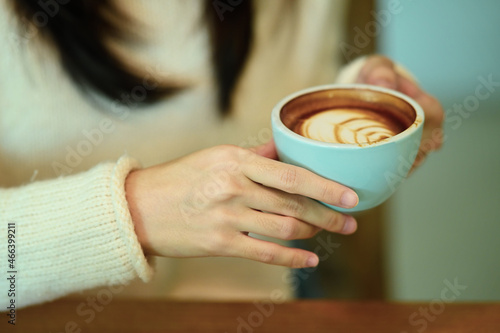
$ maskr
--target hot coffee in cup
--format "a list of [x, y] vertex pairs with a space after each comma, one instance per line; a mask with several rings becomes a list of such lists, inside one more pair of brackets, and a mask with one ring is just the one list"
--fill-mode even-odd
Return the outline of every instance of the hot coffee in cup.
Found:
[[298, 92], [287, 97], [277, 104], [273, 111], [272, 118], [273, 134], [280, 159], [285, 162], [306, 168], [318, 174], [353, 188], [358, 194], [360, 200], [358, 206], [352, 209], [331, 208], [343, 211], [357, 211], [374, 207], [387, 199], [406, 176], [418, 152], [423, 125], [424, 115], [420, 106], [409, 97], [389, 89], [366, 85], [356, 84], [354, 85], [332, 85], [315, 87]]
[[409, 126], [390, 116], [369, 109], [351, 108], [346, 107], [313, 112], [297, 119], [291, 124], [288, 127], [298, 134], [308, 138], [324, 142], [350, 144], [369, 144], [381, 141], [391, 137], [405, 130]]
[[411, 106], [392, 95], [370, 90], [337, 89], [329, 91], [320, 91], [295, 98], [283, 106], [280, 117], [284, 125], [296, 133], [307, 138], [319, 141], [340, 144], [350, 144], [367, 145], [382, 141], [401, 133], [413, 124], [416, 118], [416, 113]]

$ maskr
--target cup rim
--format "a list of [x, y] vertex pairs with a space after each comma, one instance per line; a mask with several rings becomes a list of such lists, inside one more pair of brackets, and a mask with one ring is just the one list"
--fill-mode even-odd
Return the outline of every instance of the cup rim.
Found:
[[[271, 117], [274, 124], [279, 130], [283, 131], [294, 138], [299, 140], [320, 146], [353, 149], [362, 149], [384, 145], [401, 139], [410, 135], [419, 129], [424, 124], [425, 116], [422, 107], [412, 98], [400, 92], [387, 88], [367, 84], [353, 83], [351, 84], [328, 84], [315, 86], [300, 90], [288, 95], [279, 101], [273, 108]], [[283, 124], [280, 114], [283, 107], [292, 100], [304, 94], [326, 90], [338, 90], [341, 89], [353, 89], [368, 90], [390, 94], [403, 100], [409, 104], [415, 110], [416, 116], [414, 122], [407, 128], [403, 131], [389, 138], [370, 144], [358, 144], [332, 143], [315, 140], [300, 135], [296, 133]]]

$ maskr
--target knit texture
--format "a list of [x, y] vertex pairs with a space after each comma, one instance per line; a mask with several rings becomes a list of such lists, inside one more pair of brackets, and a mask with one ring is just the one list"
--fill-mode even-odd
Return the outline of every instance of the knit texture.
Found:
[[[152, 275], [152, 269], [143, 253], [136, 236], [125, 196], [124, 185], [125, 178], [130, 171], [139, 167], [138, 161], [124, 155], [117, 163], [103, 163], [86, 172], [71, 176], [29, 184], [20, 188], [0, 190], [0, 212], [1, 220], [0, 233], [3, 239], [7, 234], [7, 223], [15, 223], [16, 258], [15, 267], [17, 271], [16, 288], [16, 305], [19, 307], [51, 300], [69, 293], [99, 286], [125, 284], [138, 276], [144, 281], [148, 281]], [[6, 293], [0, 293], [1, 307], [5, 309], [8, 301]], [[8, 280], [0, 278], [0, 290], [8, 291]], [[6, 260], [1, 260], [1, 272], [7, 272]]]
[[[352, 61], [346, 66], [343, 67], [339, 72], [336, 79], [336, 83], [349, 84], [356, 83], [359, 74], [366, 62], [368, 56], [361, 56]], [[417, 79], [415, 77], [409, 70], [399, 63], [395, 63], [394, 67], [396, 72], [406, 78], [413, 82], [418, 83]]]

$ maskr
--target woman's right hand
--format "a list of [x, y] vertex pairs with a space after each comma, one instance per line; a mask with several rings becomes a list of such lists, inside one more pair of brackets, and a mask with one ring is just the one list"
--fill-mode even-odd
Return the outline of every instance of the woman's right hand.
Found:
[[357, 227], [355, 218], [335, 211], [314, 200], [319, 200], [335, 206], [350, 208], [357, 204], [358, 198], [354, 191], [344, 186], [321, 177], [305, 169], [277, 161], [273, 141], [267, 144], [253, 149], [246, 149], [234, 146], [218, 146], [197, 152], [174, 161], [149, 168], [133, 171], [126, 180], [127, 199], [138, 238], [146, 254], [174, 257], [194, 257], [217, 256], [246, 258], [262, 262], [296, 268], [317, 266], [318, 255], [305, 250], [285, 247], [275, 243], [253, 238], [247, 234], [251, 233], [286, 240], [310, 238], [322, 229], [343, 234], [353, 233]]

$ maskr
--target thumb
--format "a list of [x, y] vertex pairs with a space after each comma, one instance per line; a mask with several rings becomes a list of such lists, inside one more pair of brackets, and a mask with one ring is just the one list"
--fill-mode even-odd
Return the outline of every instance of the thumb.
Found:
[[259, 155], [268, 158], [276, 160], [278, 159], [277, 153], [274, 141], [272, 138], [271, 140], [264, 144], [255, 147], [249, 148], [250, 150]]

